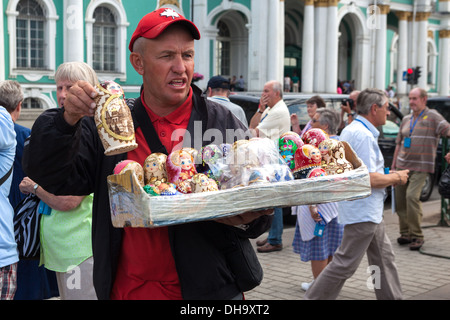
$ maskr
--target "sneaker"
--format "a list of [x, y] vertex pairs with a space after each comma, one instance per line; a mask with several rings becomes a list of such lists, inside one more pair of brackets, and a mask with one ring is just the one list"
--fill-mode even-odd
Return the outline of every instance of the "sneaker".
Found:
[[409, 249], [412, 250], [419, 250], [422, 246], [424, 244], [424, 240], [423, 239], [415, 238], [417, 239], [413, 239], [411, 243], [409, 245]]
[[313, 284], [314, 280], [313, 281], [309, 283], [305, 282], [301, 284], [301, 288], [303, 291], [307, 291], [312, 284]]
[[277, 251], [281, 251], [282, 250], [282, 246], [281, 244], [277, 245], [271, 245], [268, 241], [266, 244], [257, 248], [257, 251], [261, 253], [265, 253]]
[[402, 245], [409, 244], [412, 242], [411, 238], [408, 236], [402, 235], [401, 237], [397, 238], [397, 240], [398, 244]]

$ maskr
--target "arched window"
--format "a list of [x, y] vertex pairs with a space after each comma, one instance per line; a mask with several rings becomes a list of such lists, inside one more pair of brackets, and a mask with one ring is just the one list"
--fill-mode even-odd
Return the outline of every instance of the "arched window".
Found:
[[55, 70], [55, 51], [56, 23], [58, 17], [54, 3], [50, 0], [9, 0], [6, 11], [9, 39], [9, 73], [12, 78], [21, 75], [30, 81], [37, 81], [46, 76], [51, 76]]
[[226, 77], [231, 75], [231, 38], [229, 29], [226, 23], [219, 21], [218, 24], [218, 31], [219, 29], [217, 40], [217, 69], [215, 73]]
[[108, 8], [102, 6], [96, 8], [94, 12], [94, 17], [93, 34], [94, 38], [93, 47], [93, 66], [95, 70], [107, 72], [116, 72], [116, 45], [115, 43], [117, 27], [114, 16]]
[[32, 98], [25, 98], [22, 104], [22, 108], [25, 109], [41, 109], [42, 107], [38, 99]]
[[100, 81], [107, 80], [112, 80], [117, 78], [121, 81], [126, 81], [127, 50], [128, 46], [127, 33], [127, 28], [129, 25], [124, 7], [121, 0], [98, 0], [91, 1], [87, 7], [85, 17], [87, 64], [92, 65], [97, 74]]
[[44, 51], [44, 32], [45, 18], [41, 6], [34, 0], [21, 0], [17, 7], [18, 15], [16, 23], [16, 36], [17, 68], [45, 68]]

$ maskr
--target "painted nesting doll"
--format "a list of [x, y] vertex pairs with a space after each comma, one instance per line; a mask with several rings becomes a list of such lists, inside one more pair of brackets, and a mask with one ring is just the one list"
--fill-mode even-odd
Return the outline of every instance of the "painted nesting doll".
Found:
[[305, 144], [309, 144], [313, 145], [317, 148], [321, 142], [327, 139], [329, 139], [329, 137], [327, 133], [321, 129], [317, 128], [313, 128], [309, 130], [302, 136], [302, 139]]
[[167, 155], [160, 153], [153, 153], [147, 157], [144, 163], [145, 184], [151, 184], [158, 185], [162, 183], [166, 183], [168, 181], [166, 167]]
[[105, 155], [114, 155], [128, 152], [138, 147], [135, 138], [135, 134], [133, 121], [130, 109], [126, 104], [124, 98], [124, 92], [120, 85], [112, 81], [106, 81], [97, 85], [96, 88], [98, 95], [95, 99], [97, 106], [94, 117], [99, 136], [105, 149]]
[[304, 143], [298, 134], [294, 132], [287, 132], [280, 137], [279, 142], [279, 151], [280, 155], [284, 160], [290, 169], [293, 170], [295, 166], [294, 156], [296, 151], [304, 145]]
[[197, 172], [195, 167], [194, 158], [192, 154], [190, 149], [183, 149], [178, 150], [174, 151], [167, 157], [166, 164], [167, 177], [169, 182], [173, 183], [178, 186], [181, 181], [191, 179]]
[[138, 162], [130, 160], [125, 160], [120, 162], [115, 166], [114, 170], [114, 174], [121, 174], [127, 171], [131, 171], [134, 172], [141, 186], [144, 187], [145, 183], [144, 182], [144, 171], [142, 167]]
[[192, 189], [191, 189], [193, 193], [217, 191], [219, 190], [216, 181], [208, 177], [207, 175], [199, 173], [199, 174], [194, 175], [192, 179], [191, 178]]
[[302, 179], [307, 177], [310, 171], [314, 168], [321, 167], [321, 157], [319, 149], [314, 146], [309, 144], [305, 144], [300, 148], [296, 152], [294, 158], [295, 163], [295, 167], [293, 171], [294, 177], [296, 179]]
[[340, 174], [344, 172], [350, 171], [354, 169], [352, 164], [346, 159], [345, 154], [345, 148], [342, 142], [334, 139], [329, 139], [322, 142], [319, 146], [322, 156], [322, 168], [326, 169], [327, 175]]

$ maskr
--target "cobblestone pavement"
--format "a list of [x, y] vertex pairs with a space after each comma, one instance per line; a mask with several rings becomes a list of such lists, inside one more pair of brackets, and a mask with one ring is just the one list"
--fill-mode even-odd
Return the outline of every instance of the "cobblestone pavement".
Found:
[[[386, 231], [393, 245], [404, 297], [404, 299], [415, 300], [450, 300], [450, 227], [439, 226], [440, 218], [440, 200], [434, 200], [423, 203], [424, 215], [423, 221], [425, 240], [421, 252], [409, 250], [408, 246], [401, 246], [397, 244], [398, 230], [398, 217], [392, 214], [390, 209], [385, 210]], [[292, 251], [292, 241], [295, 229], [293, 226], [285, 226], [283, 237], [283, 243], [284, 247], [282, 251], [267, 253], [257, 253], [264, 271], [264, 278], [261, 285], [245, 294], [246, 300], [301, 300], [305, 293], [300, 287], [302, 282], [311, 282], [312, 276], [310, 262], [302, 262], [299, 256]], [[367, 257], [365, 257], [354, 275], [347, 281], [337, 300], [376, 300], [373, 290], [367, 287], [367, 282], [370, 276], [368, 269]], [[256, 240], [264, 239], [268, 234], [264, 234], [259, 238], [252, 241], [256, 251]]]

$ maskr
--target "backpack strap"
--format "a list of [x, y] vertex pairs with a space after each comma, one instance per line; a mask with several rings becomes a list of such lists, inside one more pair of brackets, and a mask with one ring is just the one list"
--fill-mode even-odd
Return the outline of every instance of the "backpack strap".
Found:
[[140, 127], [143, 133], [149, 147], [152, 153], [162, 153], [168, 155], [168, 153], [166, 149], [160, 140], [156, 131], [141, 101], [141, 97], [134, 99], [134, 106], [130, 107], [133, 119], [135, 130]]
[[8, 172], [0, 179], [0, 186], [3, 185], [10, 176], [13, 170], [13, 165]]

